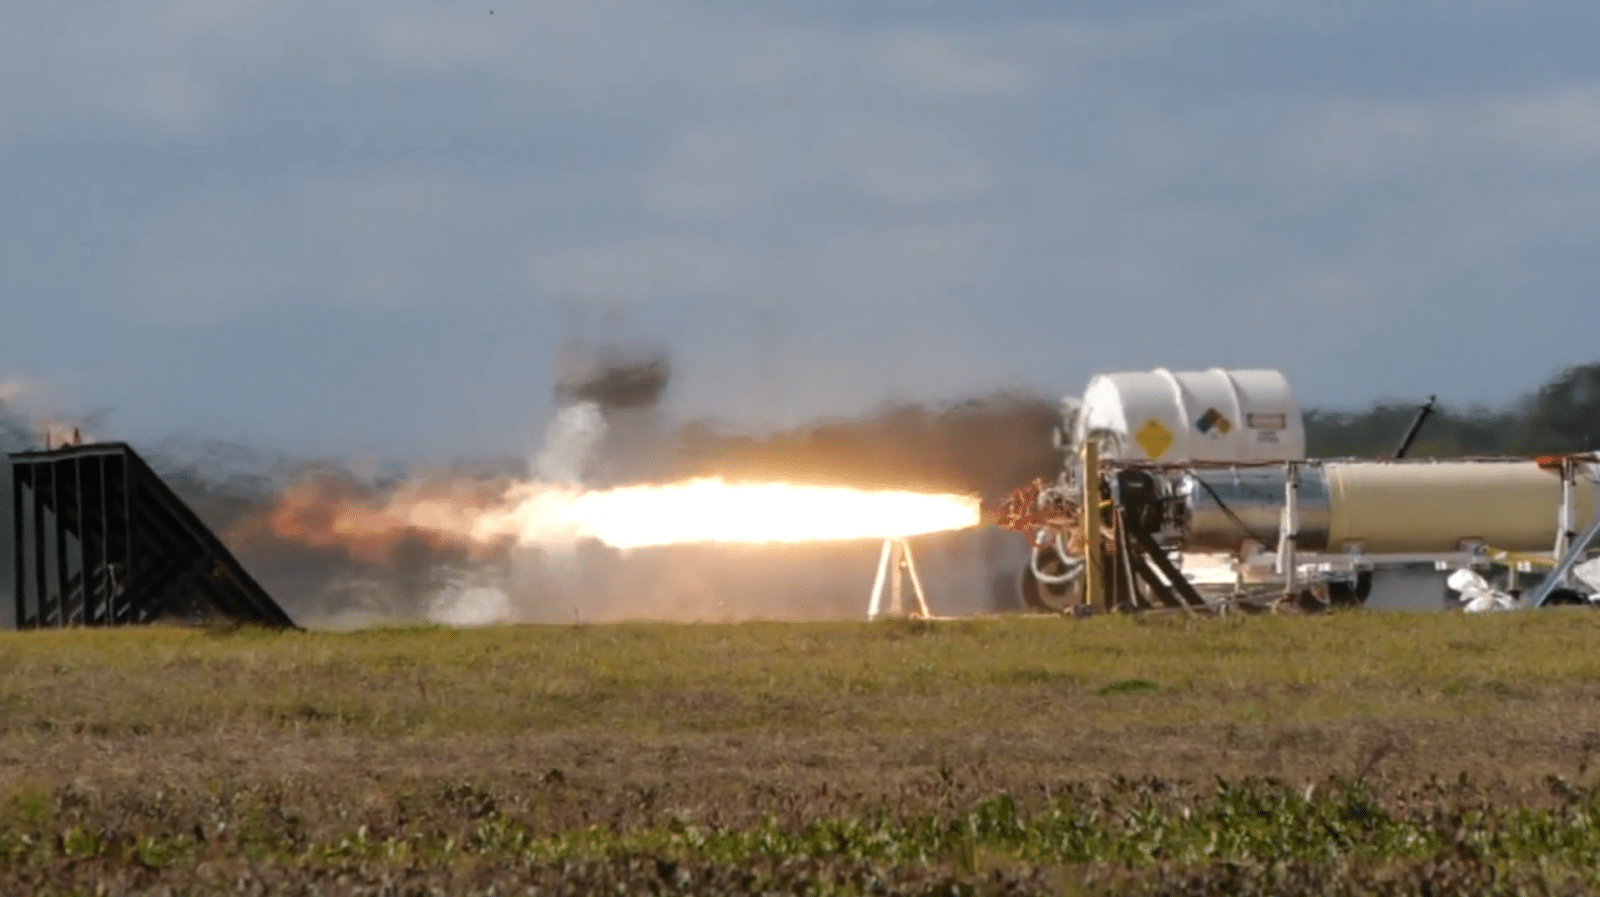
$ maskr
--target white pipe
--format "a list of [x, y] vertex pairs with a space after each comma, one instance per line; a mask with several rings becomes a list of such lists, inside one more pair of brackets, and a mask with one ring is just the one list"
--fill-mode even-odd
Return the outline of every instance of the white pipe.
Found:
[[1289, 594], [1296, 592], [1296, 585], [1298, 561], [1296, 555], [1299, 524], [1298, 493], [1298, 464], [1288, 461], [1285, 465], [1285, 500], [1280, 527], [1280, 537], [1275, 567], [1275, 572], [1284, 578], [1284, 593]]
[[[1558, 530], [1552, 557], [1559, 559], [1564, 557], [1575, 534], [1574, 481], [1576, 475], [1575, 466], [1571, 459], [1561, 459], [1561, 503], [1558, 516]], [[1568, 578], [1563, 575], [1561, 585], [1566, 585]]]
[[1066, 568], [1066, 572], [1059, 575], [1043, 573], [1039, 566], [1039, 557], [1041, 549], [1034, 548], [1030, 556], [1030, 564], [1032, 572], [1038, 581], [1047, 585], [1067, 585], [1074, 581], [1080, 576], [1083, 566], [1082, 558], [1058, 553]]

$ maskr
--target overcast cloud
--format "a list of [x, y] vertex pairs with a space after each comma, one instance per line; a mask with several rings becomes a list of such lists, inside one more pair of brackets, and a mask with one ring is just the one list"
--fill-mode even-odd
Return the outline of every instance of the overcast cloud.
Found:
[[863, 410], [887, 398], [953, 398], [1011, 386], [1076, 393], [1093, 372], [1161, 366], [1281, 367], [1308, 404], [1358, 405], [1382, 396], [1504, 402], [1564, 366], [1600, 359], [1600, 54], [1600, 5], [1502, 0], [1158, 3], [804, 2], [293, 0], [15, 3], [0, 28], [0, 379], [44, 383], [76, 411], [107, 409], [110, 434], [136, 440], [184, 434], [240, 439], [296, 452], [396, 456], [517, 452], [544, 426], [556, 348], [574, 335], [666, 343], [678, 363], [674, 412], [755, 426]]

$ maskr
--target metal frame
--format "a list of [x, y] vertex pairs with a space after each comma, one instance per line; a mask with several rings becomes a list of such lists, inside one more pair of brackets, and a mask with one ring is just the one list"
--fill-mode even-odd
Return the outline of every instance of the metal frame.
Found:
[[1545, 578], [1524, 603], [1530, 607], [1542, 607], [1557, 587], [1565, 583], [1573, 568], [1579, 563], [1590, 544], [1600, 537], [1600, 512], [1595, 518], [1560, 557], [1556, 567]]
[[932, 616], [916, 569], [909, 542], [903, 538], [891, 537], [884, 540], [869, 604], [868, 621], [879, 619], [887, 579], [889, 584], [889, 603], [888, 614], [895, 616], [904, 616], [903, 597], [903, 575], [909, 577], [920, 616], [925, 619]]
[[[1297, 595], [1307, 575], [1369, 572], [1376, 567], [1430, 563], [1440, 570], [1465, 568], [1482, 569], [1502, 563], [1515, 575], [1543, 566], [1554, 566], [1522, 606], [1542, 606], [1555, 589], [1567, 583], [1571, 571], [1591, 545], [1600, 546], [1600, 513], [1581, 535], [1572, 531], [1576, 518], [1576, 490], [1583, 462], [1600, 463], [1600, 456], [1563, 456], [1538, 460], [1560, 475], [1561, 487], [1554, 541], [1548, 562], [1542, 553], [1509, 553], [1496, 551], [1474, 540], [1464, 540], [1455, 552], [1388, 554], [1367, 554], [1359, 543], [1345, 544], [1340, 551], [1301, 552], [1298, 545], [1300, 532], [1299, 483], [1301, 469], [1307, 465], [1319, 465], [1330, 459], [1280, 461], [1285, 471], [1284, 503], [1280, 513], [1279, 537], [1274, 551], [1255, 545], [1231, 560], [1236, 576], [1235, 593], [1248, 581], [1269, 587], [1277, 581], [1285, 598]], [[1101, 465], [1090, 442], [1081, 448], [1079, 486], [1083, 508], [1097, 507], [1102, 499], [1098, 486], [1100, 468], [1163, 471], [1229, 466], [1254, 467], [1277, 465], [1163, 464], [1109, 460]], [[1107, 570], [1099, 561], [1098, 514], [1085, 513], [1083, 518], [1092, 557], [1084, 564], [1085, 605], [1110, 608], [1115, 599], [1105, 594], [1107, 585], [1117, 592], [1117, 570]], [[1128, 547], [1159, 567], [1159, 547], [1153, 543]], [[1188, 603], [1189, 595], [1164, 594], [1153, 576], [1145, 579], [1166, 603], [1177, 597]], [[1143, 567], [1143, 559], [1134, 557], [1135, 567]], [[1177, 577], [1192, 589], [1192, 585], [1179, 573]], [[1466, 460], [1530, 460], [1531, 459], [1462, 459]], [[1148, 571], [1135, 569], [1142, 579]]]
[[143, 624], [166, 618], [190, 619], [217, 616], [278, 628], [295, 628], [295, 624], [195, 514], [126, 443], [105, 443], [12, 454], [16, 629]]

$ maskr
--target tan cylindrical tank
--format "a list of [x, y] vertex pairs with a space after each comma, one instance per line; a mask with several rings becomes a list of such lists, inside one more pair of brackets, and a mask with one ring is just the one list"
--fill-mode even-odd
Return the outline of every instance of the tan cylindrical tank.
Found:
[[[1328, 493], [1328, 547], [1337, 552], [1350, 542], [1362, 542], [1364, 553], [1434, 553], [1455, 551], [1463, 540], [1476, 540], [1495, 548], [1513, 551], [1549, 551], [1553, 548], [1561, 499], [1560, 473], [1542, 469], [1533, 461], [1480, 462], [1394, 463], [1329, 463], [1324, 466]], [[1594, 518], [1597, 503], [1595, 482], [1590, 471], [1581, 471], [1574, 486], [1574, 530], [1581, 530]]]

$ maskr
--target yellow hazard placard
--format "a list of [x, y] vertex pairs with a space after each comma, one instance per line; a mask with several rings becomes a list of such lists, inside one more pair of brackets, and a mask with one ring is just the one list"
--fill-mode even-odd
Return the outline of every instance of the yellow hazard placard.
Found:
[[1172, 433], [1157, 418], [1151, 418], [1134, 434], [1134, 438], [1145, 451], [1151, 459], [1159, 459], [1171, 446], [1174, 440]]

